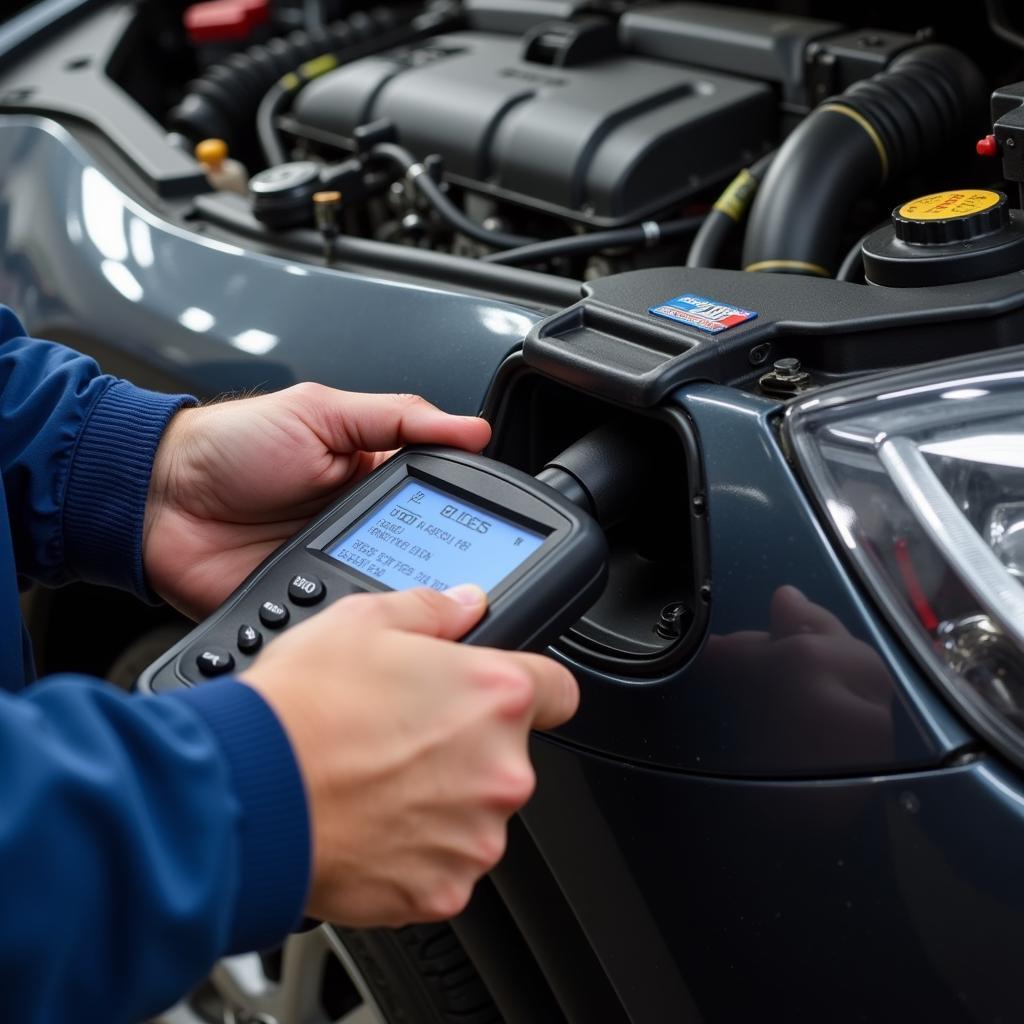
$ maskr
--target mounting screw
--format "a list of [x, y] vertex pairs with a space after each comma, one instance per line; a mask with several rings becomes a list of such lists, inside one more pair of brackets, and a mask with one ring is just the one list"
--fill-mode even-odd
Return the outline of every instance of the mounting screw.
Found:
[[654, 625], [654, 630], [661, 638], [672, 640], [677, 639], [682, 636], [692, 616], [687, 606], [682, 602], [673, 602], [664, 606], [661, 611], [658, 622]]
[[765, 393], [781, 396], [791, 396], [812, 386], [810, 374], [804, 370], [799, 359], [792, 357], [784, 357], [774, 361], [772, 370], [762, 376], [759, 381], [759, 385]]
[[773, 371], [775, 375], [781, 378], [794, 378], [800, 375], [802, 371], [802, 366], [799, 360], [793, 357], [784, 357], [773, 362]]

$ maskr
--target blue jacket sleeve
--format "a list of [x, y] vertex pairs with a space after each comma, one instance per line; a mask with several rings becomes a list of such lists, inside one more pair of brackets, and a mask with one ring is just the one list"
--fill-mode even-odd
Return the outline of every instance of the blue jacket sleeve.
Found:
[[0, 306], [0, 462], [18, 574], [51, 585], [77, 579], [114, 586], [148, 597], [143, 573], [140, 530], [153, 458], [162, 433], [170, 417], [192, 398], [144, 391], [127, 382], [101, 373], [94, 361], [60, 345], [25, 337], [21, 324], [10, 310]]
[[73, 677], [56, 677], [17, 697], [0, 693], [0, 876], [3, 892], [0, 932], [0, 1019], [25, 1024], [66, 1021], [134, 1024], [167, 1007], [196, 984], [219, 956], [278, 943], [300, 916], [308, 880], [309, 830], [301, 778], [285, 734], [272, 712], [252, 688], [227, 679], [169, 697], [129, 697], [97, 682]]

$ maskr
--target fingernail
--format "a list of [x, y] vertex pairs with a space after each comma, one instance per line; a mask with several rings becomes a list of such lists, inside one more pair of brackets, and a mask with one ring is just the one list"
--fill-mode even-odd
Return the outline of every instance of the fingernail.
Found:
[[486, 600], [486, 594], [480, 587], [474, 584], [461, 584], [444, 591], [445, 596], [459, 604], [468, 607], [476, 607]]

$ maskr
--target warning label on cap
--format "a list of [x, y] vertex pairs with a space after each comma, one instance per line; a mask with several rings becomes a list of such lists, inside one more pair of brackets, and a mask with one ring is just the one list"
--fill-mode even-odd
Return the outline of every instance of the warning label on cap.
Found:
[[690, 325], [708, 333], [716, 334], [756, 318], [758, 314], [753, 311], [746, 310], [703, 297], [691, 295], [681, 295], [662, 304], [649, 307], [649, 313], [673, 321]]
[[917, 198], [906, 203], [898, 209], [898, 215], [908, 220], [923, 221], [945, 220], [966, 217], [989, 209], [999, 204], [1002, 198], [1000, 194], [991, 190], [971, 189], [945, 191]]

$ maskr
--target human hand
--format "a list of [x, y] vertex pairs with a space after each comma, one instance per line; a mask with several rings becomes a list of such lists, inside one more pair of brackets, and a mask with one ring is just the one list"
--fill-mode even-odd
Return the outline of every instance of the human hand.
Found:
[[345, 597], [273, 641], [243, 675], [276, 712], [290, 740], [304, 780], [311, 820], [313, 863], [307, 914], [352, 927], [387, 926], [451, 918], [463, 909], [478, 878], [497, 863], [505, 848], [507, 819], [532, 795], [534, 776], [526, 748], [530, 728], [550, 728], [572, 717], [578, 702], [578, 686], [568, 670], [543, 655], [499, 651], [450, 643], [471, 628], [485, 611], [486, 597], [471, 585], [440, 593], [425, 589]]
[[435, 443], [479, 452], [491, 436], [489, 425], [479, 418], [448, 415], [417, 396], [357, 394], [306, 383], [270, 395], [183, 410], [173, 418], [157, 450], [148, 495], [143, 538], [143, 560], [149, 584], [164, 600], [197, 619], [211, 612], [267, 556], [329, 502], [342, 486], [358, 480], [405, 443]]

